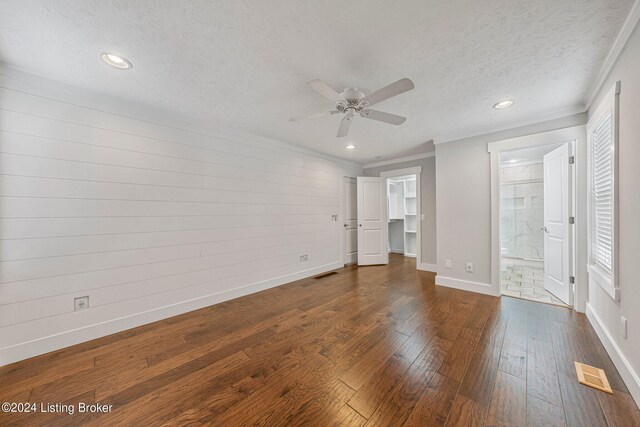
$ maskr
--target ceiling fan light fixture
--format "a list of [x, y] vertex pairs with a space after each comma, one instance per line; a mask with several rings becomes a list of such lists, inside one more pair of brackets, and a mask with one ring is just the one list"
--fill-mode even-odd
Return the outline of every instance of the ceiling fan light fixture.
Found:
[[[393, 125], [401, 125], [406, 121], [406, 117], [375, 110], [368, 108], [387, 99], [406, 92], [414, 88], [413, 82], [407, 78], [403, 78], [374, 92], [368, 96], [357, 89], [350, 86], [339, 93], [319, 79], [308, 81], [307, 85], [321, 95], [335, 102], [335, 110], [298, 117], [291, 118], [290, 121], [295, 122], [307, 119], [318, 118], [340, 113], [344, 114], [339, 126], [336, 136], [340, 138], [347, 136], [352, 122], [356, 114], [360, 115], [361, 117]], [[356, 148], [352, 143], [346, 149], [352, 150]]]
[[355, 150], [356, 148], [357, 147], [353, 144], [351, 143], [347, 145], [346, 144], [345, 149], [350, 150]]
[[105, 52], [101, 54], [101, 58], [104, 62], [113, 67], [120, 69], [127, 69], [132, 68], [132, 63], [125, 58], [121, 56], [111, 53]]
[[504, 100], [493, 105], [493, 108], [496, 109], [502, 109], [510, 107], [514, 104], [514, 101], [512, 100]]

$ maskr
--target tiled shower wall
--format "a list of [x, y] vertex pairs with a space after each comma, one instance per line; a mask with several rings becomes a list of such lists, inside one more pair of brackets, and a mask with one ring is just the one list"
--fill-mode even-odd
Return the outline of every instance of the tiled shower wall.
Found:
[[500, 217], [501, 223], [501, 247], [503, 256], [530, 259], [543, 259], [543, 233], [542, 229], [544, 225], [543, 196], [543, 163], [516, 164], [506, 164], [502, 166]]

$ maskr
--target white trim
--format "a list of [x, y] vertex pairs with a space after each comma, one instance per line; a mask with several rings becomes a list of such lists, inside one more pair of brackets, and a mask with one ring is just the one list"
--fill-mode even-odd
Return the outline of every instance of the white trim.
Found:
[[519, 137], [500, 140], [488, 143], [487, 148], [489, 153], [504, 151], [510, 151], [525, 148], [564, 143], [576, 139], [576, 131], [582, 132], [585, 125], [580, 125], [556, 130], [552, 130]]
[[411, 161], [416, 160], [433, 157], [435, 157], [435, 150], [430, 152], [409, 156], [387, 160], [366, 164], [362, 165], [363, 169], [389, 165]]
[[417, 262], [417, 269], [422, 271], [426, 271], [430, 272], [437, 273], [437, 264], [431, 264], [427, 263]]
[[500, 294], [498, 289], [497, 293], [495, 287], [491, 284], [469, 281], [458, 279], [437, 275], [435, 279], [435, 284], [441, 286], [453, 288], [461, 290], [479, 293], [498, 297]]
[[586, 197], [586, 185], [581, 186], [582, 157], [586, 157], [585, 129], [583, 125], [549, 131], [487, 143], [487, 149], [490, 154], [491, 163], [491, 282], [496, 292], [500, 295], [500, 231], [499, 208], [500, 168], [500, 152], [532, 147], [572, 142], [573, 146], [572, 153], [575, 157], [575, 166], [572, 172], [573, 200], [570, 204], [575, 221], [574, 232], [572, 238], [574, 250], [572, 255], [573, 265], [570, 273], [575, 277], [575, 290], [572, 303], [574, 310], [584, 312], [586, 305], [588, 292], [587, 287], [586, 267], [587, 261], [583, 245], [586, 240], [586, 228], [583, 232], [583, 227], [586, 223], [586, 212], [581, 212], [581, 203]]
[[594, 282], [598, 285], [615, 301], [619, 301], [620, 297], [619, 288], [614, 286], [613, 279], [605, 273], [597, 266], [590, 264], [587, 265], [587, 270], [589, 274], [589, 280]]
[[635, 28], [640, 20], [640, 0], [636, 0], [632, 6], [628, 16], [624, 23], [597, 76], [587, 93], [585, 101], [585, 111], [590, 109], [592, 104], [595, 100], [600, 90], [604, 84], [619, 56], [629, 39]]
[[593, 309], [587, 302], [586, 309], [586, 315], [616, 368], [622, 378], [630, 393], [637, 405], [640, 405], [640, 377], [634, 370], [632, 366], [625, 356], [620, 348], [604, 325], [602, 321]]
[[[619, 193], [618, 189], [619, 183], [618, 173], [619, 137], [619, 98], [621, 82], [617, 80], [592, 114], [586, 126], [587, 142], [587, 257], [587, 268], [589, 275], [589, 280], [593, 280], [615, 301], [619, 301], [620, 296], [618, 279], [619, 237]], [[591, 201], [592, 191], [591, 171], [592, 157], [592, 140], [591, 135], [594, 129], [600, 122], [602, 117], [610, 112], [613, 123], [612, 143], [614, 148], [613, 163], [613, 186], [612, 190], [613, 200], [613, 209], [612, 226], [613, 230], [612, 255], [612, 262], [611, 275], [607, 274], [592, 263], [592, 232]]]
[[386, 178], [414, 174], [420, 174], [422, 170], [422, 166], [413, 167], [393, 170], [385, 171], [380, 172], [379, 176], [382, 178]]
[[39, 355], [84, 342], [160, 320], [254, 293], [291, 282], [320, 274], [343, 267], [343, 262], [335, 262], [295, 273], [225, 291], [207, 295], [124, 317], [103, 322], [18, 344], [0, 349], [0, 367], [5, 365]]

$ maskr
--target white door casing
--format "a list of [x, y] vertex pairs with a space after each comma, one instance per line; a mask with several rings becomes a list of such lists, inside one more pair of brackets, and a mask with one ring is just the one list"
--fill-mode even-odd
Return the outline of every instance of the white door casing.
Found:
[[567, 304], [572, 304], [572, 291], [570, 282], [571, 268], [571, 227], [569, 222], [571, 201], [571, 177], [569, 160], [570, 154], [569, 143], [564, 145], [543, 156], [544, 206], [544, 281], [545, 289]]
[[387, 242], [388, 238], [387, 221], [386, 194], [385, 182], [384, 178], [376, 177], [357, 177], [357, 208], [358, 228], [357, 251], [358, 265], [365, 265], [388, 264]]
[[343, 177], [343, 194], [342, 215], [343, 225], [342, 229], [343, 237], [343, 260], [344, 264], [349, 264], [357, 262], [357, 210], [357, 186], [356, 179], [351, 177]]

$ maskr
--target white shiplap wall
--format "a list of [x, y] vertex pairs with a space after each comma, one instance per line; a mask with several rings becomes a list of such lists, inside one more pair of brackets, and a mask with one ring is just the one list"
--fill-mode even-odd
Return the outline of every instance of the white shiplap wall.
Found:
[[[360, 167], [264, 138], [198, 124], [179, 117], [64, 87], [7, 69], [0, 69], [0, 365], [311, 275], [341, 266], [339, 222], [331, 222], [331, 215], [340, 213], [340, 184], [342, 175], [355, 176], [361, 172]], [[73, 312], [74, 297], [89, 295], [90, 310]], [[309, 262], [299, 262], [300, 254], [309, 254]]]

